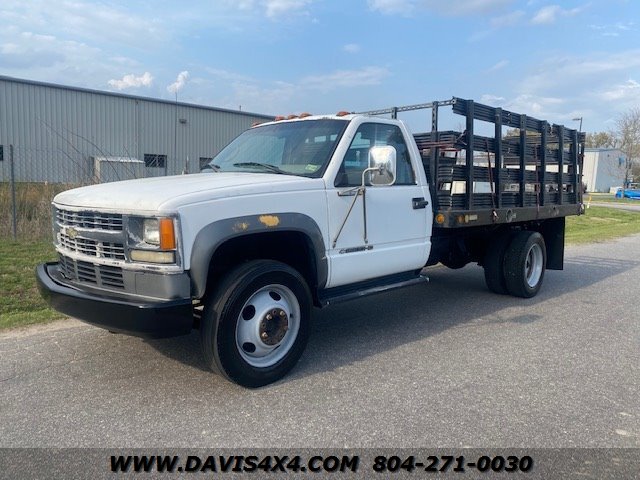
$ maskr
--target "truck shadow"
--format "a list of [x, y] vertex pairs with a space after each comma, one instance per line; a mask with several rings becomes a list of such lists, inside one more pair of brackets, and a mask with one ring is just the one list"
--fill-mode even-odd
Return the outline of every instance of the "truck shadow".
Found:
[[[472, 264], [457, 272], [440, 266], [429, 270], [430, 283], [381, 294], [314, 311], [312, 319], [312, 331], [308, 346], [299, 364], [290, 375], [280, 382], [284, 382], [335, 369], [390, 349], [434, 335], [451, 328], [459, 328], [470, 322], [509, 323], [524, 326], [538, 321], [546, 317], [527, 309], [533, 306], [606, 280], [640, 265], [640, 261], [632, 261], [578, 256], [566, 259], [564, 272], [547, 271], [541, 292], [531, 300], [493, 294], [486, 289], [482, 269]], [[202, 359], [198, 331], [187, 336], [164, 340], [145, 340], [148, 344], [164, 356], [196, 369], [208, 371]]]

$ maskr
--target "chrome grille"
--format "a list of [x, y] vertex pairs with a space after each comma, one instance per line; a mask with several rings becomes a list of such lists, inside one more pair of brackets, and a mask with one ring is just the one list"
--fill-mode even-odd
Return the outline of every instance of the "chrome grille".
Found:
[[73, 238], [65, 233], [59, 232], [59, 243], [62, 248], [85, 255], [118, 260], [125, 260], [125, 250], [123, 243], [107, 242], [102, 242], [90, 239], [77, 237]]
[[75, 260], [63, 255], [59, 255], [59, 265], [62, 276], [71, 281], [93, 285], [98, 287], [124, 289], [124, 283], [122, 269], [119, 267], [95, 264], [89, 262], [79, 261]]
[[72, 238], [65, 234], [60, 233], [59, 238], [60, 242], [60, 246], [66, 249], [71, 251], [80, 253], [91, 256], [97, 256], [97, 241], [81, 238]]
[[122, 231], [123, 227], [123, 220], [121, 214], [112, 214], [99, 212], [85, 211], [73, 211], [56, 208], [55, 216], [58, 224], [62, 226], [71, 227], [78, 227], [92, 229], [98, 229], [116, 231]]

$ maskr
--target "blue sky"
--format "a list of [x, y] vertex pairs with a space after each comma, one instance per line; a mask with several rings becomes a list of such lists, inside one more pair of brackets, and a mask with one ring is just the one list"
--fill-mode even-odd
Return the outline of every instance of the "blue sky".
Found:
[[584, 116], [584, 131], [609, 130], [618, 114], [640, 103], [640, 2], [629, 0], [554, 1], [530, 0], [246, 0], [173, 1], [3, 0], [0, 11], [0, 74], [22, 78], [160, 98], [173, 99], [176, 89], [180, 101], [272, 114], [308, 112], [325, 113], [346, 110], [357, 111], [461, 96], [576, 127], [571, 118]]

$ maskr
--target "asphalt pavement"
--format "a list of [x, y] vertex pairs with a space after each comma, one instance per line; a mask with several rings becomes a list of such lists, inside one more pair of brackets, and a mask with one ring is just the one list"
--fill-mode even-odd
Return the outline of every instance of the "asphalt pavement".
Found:
[[258, 390], [245, 390], [207, 371], [200, 355], [199, 335], [153, 341], [113, 334], [72, 320], [0, 334], [0, 447], [310, 447], [314, 448], [419, 447], [640, 447], [640, 235], [611, 242], [567, 248], [565, 271], [548, 271], [540, 295], [528, 300], [492, 294], [484, 286], [482, 269], [472, 264], [457, 272], [440, 267], [429, 270], [429, 283], [315, 311], [310, 343], [298, 366], [282, 381]]

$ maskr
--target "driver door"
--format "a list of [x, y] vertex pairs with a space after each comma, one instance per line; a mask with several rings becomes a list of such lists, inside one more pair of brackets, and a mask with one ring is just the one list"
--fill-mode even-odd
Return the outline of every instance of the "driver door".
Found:
[[[395, 124], [368, 122], [360, 125], [343, 159], [332, 188], [327, 189], [329, 216], [329, 246], [330, 274], [328, 288], [407, 271], [419, 269], [426, 264], [429, 250], [428, 228], [431, 224], [431, 207], [414, 208], [414, 199], [428, 198], [428, 190], [418, 184], [416, 175], [402, 130]], [[364, 208], [362, 195], [356, 197], [355, 192], [362, 182], [362, 172], [368, 167], [369, 149], [377, 144], [395, 147], [397, 168], [395, 182], [388, 186], [366, 186], [364, 197], [366, 204]], [[366, 218], [366, 238], [365, 233], [365, 214]]]

